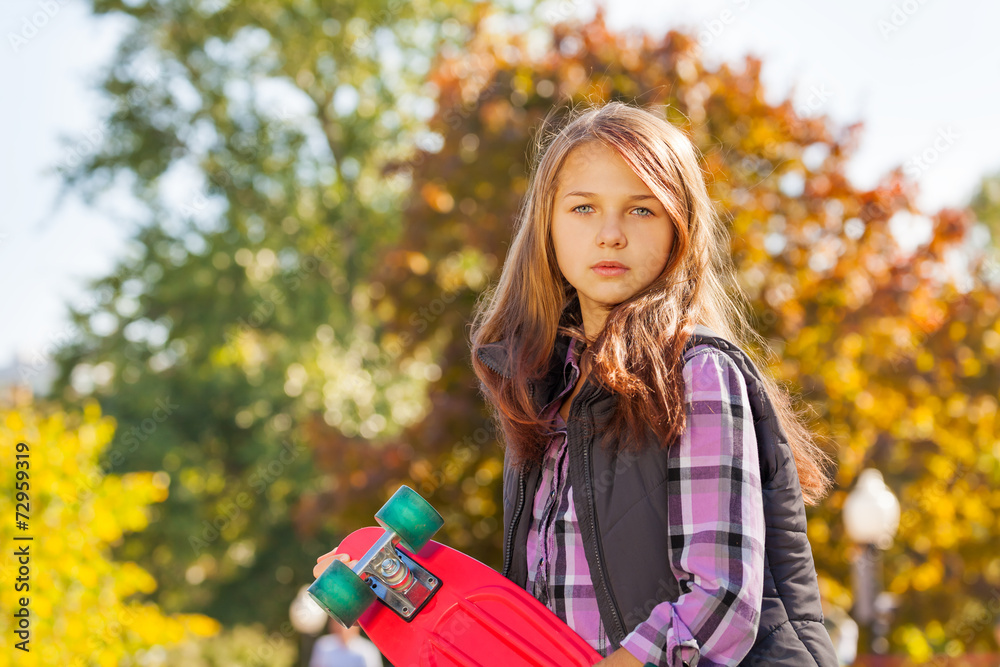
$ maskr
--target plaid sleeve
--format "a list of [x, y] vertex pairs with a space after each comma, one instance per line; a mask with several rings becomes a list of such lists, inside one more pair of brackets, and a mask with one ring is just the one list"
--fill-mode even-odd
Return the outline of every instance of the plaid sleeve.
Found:
[[760, 619], [764, 571], [764, 516], [756, 439], [745, 380], [736, 365], [725, 353], [708, 346], [695, 348], [683, 369], [687, 426], [677, 445], [668, 450], [670, 541], [667, 552], [681, 592], [676, 602], [663, 601], [625, 639], [621, 645], [641, 662], [673, 667], [691, 666], [737, 665], [753, 646]]

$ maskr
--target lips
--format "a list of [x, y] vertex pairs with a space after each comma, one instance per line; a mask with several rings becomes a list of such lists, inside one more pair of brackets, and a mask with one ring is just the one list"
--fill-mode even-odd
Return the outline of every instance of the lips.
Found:
[[592, 266], [592, 268], [628, 268], [623, 264], [616, 261], [601, 261]]

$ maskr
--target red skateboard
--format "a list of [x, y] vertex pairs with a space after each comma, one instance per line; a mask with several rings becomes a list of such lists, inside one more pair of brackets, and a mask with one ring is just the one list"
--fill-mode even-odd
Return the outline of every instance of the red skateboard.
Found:
[[345, 627], [357, 622], [390, 662], [399, 667], [493, 667], [523, 665], [554, 667], [593, 665], [603, 658], [532, 595], [478, 560], [429, 539], [444, 523], [439, 514], [413, 490], [403, 485], [374, 517], [383, 526], [358, 529], [343, 540], [337, 550], [359, 560], [352, 569], [336, 559], [307, 590], [314, 600]]

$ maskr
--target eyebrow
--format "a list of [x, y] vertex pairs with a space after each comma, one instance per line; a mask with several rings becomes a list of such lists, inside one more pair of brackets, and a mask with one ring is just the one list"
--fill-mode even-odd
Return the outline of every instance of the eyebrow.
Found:
[[[572, 196], [589, 197], [593, 198], [599, 196], [596, 194], [591, 192], [579, 191], [574, 191], [564, 195], [564, 199]], [[645, 194], [635, 194], [628, 197], [626, 201], [634, 201], [650, 199], [656, 200], [656, 196]]]

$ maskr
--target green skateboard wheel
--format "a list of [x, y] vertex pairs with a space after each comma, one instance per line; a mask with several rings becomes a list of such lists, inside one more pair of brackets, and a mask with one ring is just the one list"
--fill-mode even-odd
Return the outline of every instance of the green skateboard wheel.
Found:
[[413, 553], [419, 552], [444, 523], [443, 518], [424, 498], [407, 486], [402, 485], [375, 515], [376, 521], [385, 529], [396, 533], [400, 538], [400, 544]]
[[346, 627], [351, 627], [377, 597], [366, 582], [353, 572], [344, 562], [335, 559], [331, 564], [307, 590], [308, 594], [329, 614]]

